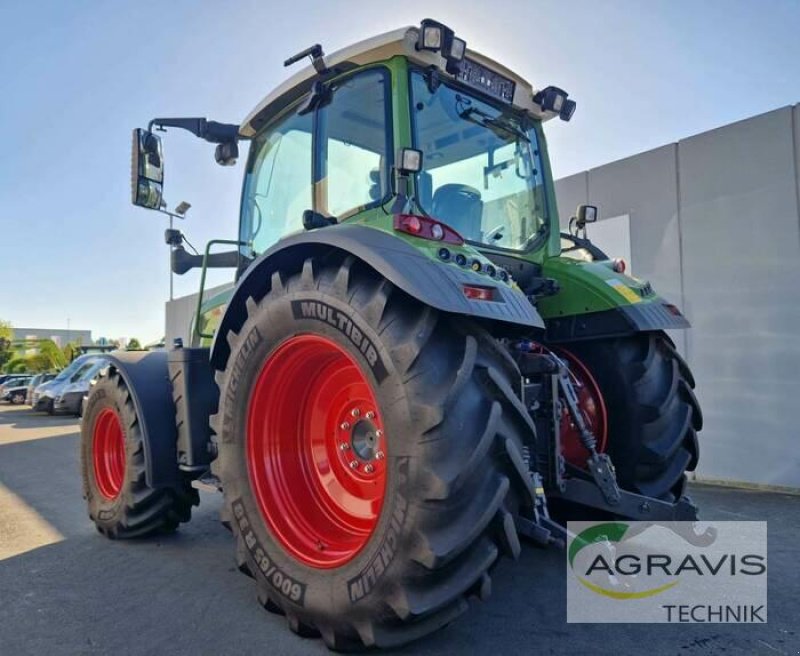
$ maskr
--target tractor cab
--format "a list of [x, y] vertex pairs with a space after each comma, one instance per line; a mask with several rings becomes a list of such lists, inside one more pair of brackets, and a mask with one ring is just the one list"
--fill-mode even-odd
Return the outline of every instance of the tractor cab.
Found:
[[[346, 223], [357, 223], [416, 240], [451, 243], [450, 262], [475, 263], [507, 280], [510, 276], [491, 262], [493, 253], [534, 261], [559, 253], [557, 212], [541, 123], [556, 116], [569, 121], [576, 106], [558, 87], [534, 89], [527, 81], [487, 57], [473, 51], [450, 28], [427, 18], [420, 26], [391, 31], [326, 56], [317, 45], [287, 60], [289, 66], [308, 54], [313, 62], [263, 99], [238, 127], [197, 119], [154, 119], [149, 128], [180, 127], [217, 144], [217, 161], [228, 165], [242, 141], [250, 141], [241, 204], [239, 235], [239, 274], [259, 255], [290, 234]], [[161, 210], [163, 168], [160, 138], [151, 131], [136, 130], [135, 135], [133, 203]], [[202, 265], [201, 258], [178, 252], [181, 271]], [[424, 244], [422, 248], [436, 258], [435, 244]], [[414, 169], [405, 169], [402, 157], [414, 159]]]

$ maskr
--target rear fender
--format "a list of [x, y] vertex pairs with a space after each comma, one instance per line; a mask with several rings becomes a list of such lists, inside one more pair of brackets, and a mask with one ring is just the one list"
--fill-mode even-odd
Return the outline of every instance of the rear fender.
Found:
[[[308, 257], [323, 257], [332, 253], [349, 254], [362, 261], [403, 291], [423, 303], [443, 312], [503, 323], [508, 328], [544, 329], [544, 323], [537, 311], [522, 292], [497, 280], [452, 263], [436, 262], [405, 241], [381, 230], [361, 225], [342, 224], [302, 233], [284, 239], [260, 256], [240, 279], [215, 336], [211, 352], [211, 362], [216, 369], [223, 370], [230, 354], [227, 338], [229, 331], [239, 332], [246, 318], [246, 302], [250, 296], [257, 302], [269, 292], [273, 273], [277, 271], [288, 273], [298, 271]], [[479, 301], [466, 298], [463, 288], [465, 284], [494, 287], [497, 301]]]
[[659, 330], [689, 328], [690, 324], [677, 307], [656, 294], [649, 283], [616, 272], [605, 262], [587, 262], [564, 257], [546, 259], [543, 268], [543, 276], [557, 280], [560, 289], [558, 293], [539, 300], [538, 307], [547, 325], [547, 340], [551, 342], [561, 342], [629, 335], [640, 332]]

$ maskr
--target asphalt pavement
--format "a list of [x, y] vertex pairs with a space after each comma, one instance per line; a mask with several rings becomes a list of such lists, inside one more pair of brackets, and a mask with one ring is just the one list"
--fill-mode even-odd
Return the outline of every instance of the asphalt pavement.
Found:
[[[329, 654], [321, 641], [298, 638], [287, 629], [284, 618], [267, 613], [256, 603], [254, 584], [234, 568], [232, 536], [217, 522], [222, 496], [201, 492], [201, 504], [190, 523], [171, 536], [132, 542], [110, 542], [99, 535], [87, 516], [81, 494], [78, 466], [78, 421], [33, 414], [27, 408], [0, 406], [0, 656], [79, 654], [270, 654]], [[487, 603], [474, 603], [466, 615], [442, 632], [393, 654], [674, 654], [683, 656], [800, 654], [800, 547], [800, 496], [693, 485], [691, 493], [701, 506], [703, 519], [769, 521], [769, 623], [761, 625], [707, 624], [654, 625], [644, 624], [591, 625], [566, 623], [564, 553], [526, 546], [519, 561], [499, 567], [493, 577], [493, 595]]]

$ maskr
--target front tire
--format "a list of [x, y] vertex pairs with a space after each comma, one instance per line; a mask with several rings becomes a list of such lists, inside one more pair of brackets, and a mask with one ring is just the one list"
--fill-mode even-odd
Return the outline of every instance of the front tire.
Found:
[[[227, 514], [238, 543], [239, 568], [255, 578], [262, 605], [286, 615], [290, 629], [302, 635], [321, 635], [330, 649], [347, 650], [403, 645], [447, 625], [466, 610], [468, 596], [486, 597], [491, 589], [489, 572], [502, 552], [516, 558], [520, 549], [513, 518], [532, 486], [519, 451], [533, 427], [514, 391], [520, 377], [517, 368], [483, 331], [440, 315], [402, 293], [372, 271], [349, 258], [339, 265], [323, 265], [307, 259], [301, 272], [285, 280], [276, 272], [269, 293], [259, 302], [248, 300], [246, 321], [239, 332], [227, 335], [232, 351], [225, 371], [219, 373], [220, 407], [212, 422], [220, 452], [214, 466], [225, 492]], [[339, 457], [343, 451], [356, 464], [351, 468]]]
[[180, 523], [189, 521], [192, 506], [199, 503], [198, 491], [192, 488], [189, 481], [183, 481], [181, 489], [151, 488], [146, 483], [144, 444], [138, 417], [125, 381], [113, 368], [110, 373], [100, 378], [90, 393], [81, 427], [81, 467], [84, 496], [87, 502], [89, 515], [101, 533], [112, 539], [143, 537], [157, 533], [174, 531]]

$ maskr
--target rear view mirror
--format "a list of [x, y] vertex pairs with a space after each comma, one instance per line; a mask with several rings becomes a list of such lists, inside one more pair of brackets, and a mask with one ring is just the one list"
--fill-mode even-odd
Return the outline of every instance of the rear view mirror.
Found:
[[138, 128], [133, 130], [131, 170], [132, 204], [151, 209], [159, 209], [162, 204], [163, 164], [162, 146], [160, 137], [144, 129]]
[[597, 221], [598, 215], [598, 208], [595, 206], [582, 204], [578, 206], [576, 213], [577, 222], [580, 227], [588, 223], [592, 223]]

